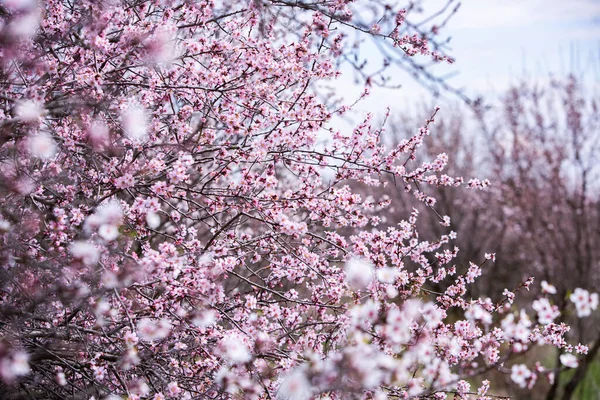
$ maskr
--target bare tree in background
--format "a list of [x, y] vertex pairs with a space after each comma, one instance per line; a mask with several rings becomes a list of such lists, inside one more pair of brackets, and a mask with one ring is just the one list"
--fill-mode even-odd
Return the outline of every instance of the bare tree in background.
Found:
[[[484, 276], [472, 293], [473, 297], [517, 286], [524, 277], [531, 276], [556, 283], [560, 310], [575, 313], [567, 299], [573, 286], [595, 290], [600, 284], [600, 185], [599, 174], [600, 118], [597, 95], [585, 92], [574, 77], [561, 81], [554, 81], [546, 85], [524, 84], [506, 91], [502, 97], [491, 105], [466, 109], [460, 105], [440, 117], [424, 144], [431, 158], [446, 150], [450, 159], [449, 174], [455, 176], [490, 178], [493, 187], [485, 191], [461, 191], [446, 187], [433, 189], [437, 200], [435, 211], [428, 213], [432, 220], [423, 227], [422, 234], [435, 237], [442, 227], [432, 221], [452, 210], [452, 226], [458, 234], [457, 245], [461, 250], [457, 258], [457, 265], [467, 265], [470, 260], [481, 258], [487, 252], [497, 252], [497, 264], [484, 272]], [[545, 393], [539, 393], [539, 398], [556, 399], [570, 399], [585, 376], [600, 347], [600, 333], [594, 320], [579, 320], [572, 333], [580, 342], [590, 344], [590, 352], [570, 378], [560, 377], [558, 354], [556, 360], [557, 375], [553, 384], [547, 384]], [[417, 205], [401, 194], [405, 189], [390, 182], [386, 189], [399, 213]], [[404, 116], [392, 121], [392, 142], [409, 136], [414, 116]]]

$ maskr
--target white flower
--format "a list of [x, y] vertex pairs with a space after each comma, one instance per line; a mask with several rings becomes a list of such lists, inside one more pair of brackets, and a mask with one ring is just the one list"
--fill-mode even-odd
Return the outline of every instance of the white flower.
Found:
[[593, 293], [591, 294], [586, 290], [577, 287], [571, 295], [570, 300], [576, 305], [577, 316], [581, 318], [591, 315], [592, 310], [597, 309], [598, 305], [598, 293]]
[[527, 384], [527, 380], [531, 377], [532, 374], [525, 364], [518, 364], [511, 367], [511, 376], [512, 381], [516, 383], [520, 388], [525, 388]]
[[557, 307], [550, 304], [549, 300], [545, 298], [541, 298], [533, 302], [532, 305], [533, 309], [538, 313], [538, 319], [541, 324], [547, 325], [553, 322], [556, 317], [560, 316], [560, 312]]
[[0, 377], [6, 382], [10, 382], [20, 376], [27, 375], [30, 371], [29, 360], [29, 356], [26, 352], [19, 351], [11, 356], [2, 358], [0, 361]]
[[210, 310], [205, 310], [194, 315], [191, 321], [194, 325], [201, 328], [205, 328], [213, 325], [216, 321], [216, 315], [214, 311]]
[[234, 334], [229, 335], [224, 337], [219, 343], [219, 348], [222, 356], [228, 361], [232, 364], [238, 364], [245, 363], [251, 360], [252, 358], [250, 350], [246, 344]]
[[100, 150], [109, 143], [109, 128], [103, 121], [97, 120], [91, 123], [88, 128], [88, 139], [90, 143], [95, 150]]
[[145, 109], [139, 105], [134, 104], [121, 110], [121, 121], [124, 133], [130, 139], [134, 141], [142, 142], [147, 139], [149, 126], [148, 117]]
[[104, 240], [108, 241], [112, 241], [116, 239], [119, 235], [119, 231], [117, 226], [110, 224], [104, 224], [99, 227], [98, 232], [99, 236], [103, 238]]
[[17, 102], [15, 110], [15, 114], [17, 118], [23, 122], [34, 122], [39, 121], [42, 116], [44, 115], [45, 111], [41, 103], [34, 101], [28, 100]]
[[372, 263], [368, 260], [363, 258], [352, 258], [346, 262], [345, 266], [346, 278], [349, 285], [357, 289], [362, 289], [366, 287], [372, 280], [373, 272], [373, 267]]
[[10, 230], [11, 226], [11, 225], [8, 221], [1, 219], [0, 220], [0, 232], [7, 232]]
[[399, 275], [399, 270], [396, 268], [384, 267], [377, 270], [376, 273], [377, 278], [380, 282], [390, 284], [394, 283], [396, 279]]
[[435, 327], [441, 323], [443, 316], [442, 311], [438, 308], [431, 302], [424, 305], [419, 311], [420, 311], [424, 319], [431, 327]]
[[99, 207], [95, 213], [103, 223], [116, 224], [120, 224], [122, 217], [122, 210], [120, 205], [118, 201], [113, 200]]
[[140, 339], [142, 339], [150, 341], [163, 339], [168, 336], [171, 329], [171, 323], [165, 319], [158, 320], [154, 320], [149, 318], [143, 318], [137, 322], [137, 327]]
[[19, 376], [25, 375], [29, 373], [30, 369], [29, 364], [29, 356], [27, 353], [20, 351], [13, 355], [12, 371], [14, 375]]
[[545, 280], [541, 282], [542, 292], [544, 293], [551, 294], [555, 294], [557, 293], [557, 289], [552, 285], [547, 282]]
[[598, 293], [592, 293], [591, 295], [590, 293], [589, 304], [592, 310], [596, 310], [598, 306], [599, 300], [599, 298]]
[[149, 228], [155, 229], [159, 227], [161, 223], [161, 219], [159, 215], [155, 213], [151, 212], [149, 212], [146, 216], [146, 222]]
[[465, 317], [471, 321], [477, 320], [481, 320], [484, 324], [488, 324], [488, 325], [492, 323], [492, 318], [491, 314], [484, 309], [478, 304], [473, 304], [465, 313]]
[[123, 215], [121, 207], [117, 200], [111, 200], [97, 208], [94, 214], [90, 215], [86, 220], [84, 224], [84, 228], [88, 231], [91, 229], [99, 227], [103, 225], [110, 225], [119, 226], [122, 221]]
[[561, 355], [560, 356], [560, 362], [565, 366], [569, 368], [577, 368], [579, 364], [576, 356], [572, 354], [563, 354]]
[[40, 133], [35, 135], [30, 136], [27, 141], [29, 153], [33, 156], [42, 159], [50, 159], [54, 157], [57, 151], [57, 146], [52, 136], [45, 132]]
[[74, 241], [70, 246], [69, 250], [73, 257], [82, 261], [86, 265], [90, 266], [96, 264], [99, 260], [100, 255], [99, 251], [93, 244], [82, 241]]
[[67, 383], [66, 377], [64, 373], [65, 372], [58, 372], [56, 375], [56, 381], [59, 386], [65, 386]]
[[299, 369], [296, 369], [284, 377], [277, 393], [277, 399], [294, 400], [307, 400], [311, 398], [312, 392], [312, 386], [303, 371]]

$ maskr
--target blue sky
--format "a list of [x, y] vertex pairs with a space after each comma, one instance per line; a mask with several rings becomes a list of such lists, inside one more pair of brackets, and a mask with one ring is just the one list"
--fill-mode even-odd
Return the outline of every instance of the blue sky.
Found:
[[[572, 72], [594, 82], [600, 81], [600, 0], [464, 0], [458, 14], [451, 20], [447, 31], [453, 38], [452, 43], [457, 62], [455, 66], [460, 72], [456, 80], [470, 89], [483, 88], [496, 84], [502, 86], [524, 76], [541, 78], [551, 73], [562, 75]], [[440, 3], [433, 0], [426, 3]]]
[[[456, 64], [442, 67], [441, 72], [456, 74], [448, 81], [456, 87], [462, 87], [471, 95], [481, 94], [492, 95], [521, 80], [547, 80], [550, 75], [565, 76], [571, 72], [583, 78], [588, 86], [596, 88], [600, 85], [600, 0], [463, 0], [458, 12], [450, 21], [442, 33], [451, 37], [450, 52], [456, 59]], [[403, 87], [399, 90], [389, 90], [373, 89], [373, 95], [359, 106], [361, 111], [378, 111], [389, 105], [393, 107], [412, 102], [416, 99], [428, 99], [430, 95], [407, 77], [402, 80]], [[340, 94], [352, 100], [362, 88], [354, 85], [351, 75], [345, 75], [338, 82]], [[429, 10], [435, 11], [445, 4], [447, 0], [422, 0], [426, 16]], [[367, 54], [373, 50], [366, 49]]]

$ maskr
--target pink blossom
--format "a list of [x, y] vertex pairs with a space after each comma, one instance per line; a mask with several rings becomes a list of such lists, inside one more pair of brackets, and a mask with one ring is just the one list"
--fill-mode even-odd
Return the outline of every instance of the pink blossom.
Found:
[[296, 369], [283, 378], [277, 394], [277, 399], [288, 400], [307, 400], [311, 398], [312, 394], [312, 388], [311, 384], [302, 370]]
[[28, 145], [29, 151], [31, 155], [38, 158], [47, 160], [52, 158], [56, 155], [57, 151], [57, 146], [51, 135], [45, 132], [41, 132], [28, 138]]
[[171, 330], [172, 326], [170, 322], [165, 319], [155, 320], [148, 318], [143, 318], [138, 321], [137, 325], [137, 329], [139, 337], [144, 340], [151, 341], [159, 340], [163, 339], [168, 336]]
[[372, 280], [373, 276], [373, 266], [371, 262], [363, 258], [352, 258], [346, 262], [344, 269], [345, 269], [347, 282], [353, 287], [357, 289], [361, 289], [366, 287]]
[[511, 374], [510, 376], [513, 382], [517, 384], [519, 387], [524, 388], [527, 386], [527, 381], [532, 377], [532, 372], [528, 369], [526, 365], [522, 364], [516, 364], [511, 367]]
[[167, 385], [167, 395], [170, 397], [175, 397], [182, 393], [182, 389], [180, 388], [179, 387], [177, 382], [173, 381]]
[[598, 294], [594, 293], [590, 294], [588, 291], [580, 288], [576, 288], [574, 292], [570, 295], [569, 299], [575, 304], [578, 318], [590, 316], [592, 311], [598, 308]]
[[0, 358], [0, 377], [6, 382], [12, 382], [19, 377], [29, 374], [30, 370], [29, 361], [30, 356], [26, 353], [21, 351], [17, 351], [17, 352], [7, 357]]
[[40, 102], [36, 101], [28, 100], [25, 100], [18, 102], [15, 108], [15, 116], [20, 120], [28, 123], [39, 122], [45, 113], [43, 106]]
[[121, 122], [125, 135], [132, 140], [140, 142], [144, 141], [148, 138], [149, 132], [149, 126], [148, 117], [145, 109], [138, 104], [137, 105], [133, 100], [130, 105], [125, 106], [121, 112]]
[[543, 293], [552, 294], [556, 294], [557, 292], [556, 288], [552, 285], [547, 282], [548, 281], [543, 280], [541, 283], [541, 285]]
[[561, 355], [560, 356], [560, 360], [561, 364], [569, 368], [577, 368], [579, 364], [576, 356], [572, 354], [563, 354]]
[[99, 261], [100, 253], [96, 246], [90, 243], [82, 241], [78, 241], [72, 243], [69, 250], [73, 257], [82, 261], [86, 265], [94, 265]]
[[253, 358], [248, 347], [243, 341], [234, 334], [229, 335], [224, 337], [219, 343], [219, 348], [224, 358], [229, 362], [233, 364], [239, 364], [248, 362]]
[[98, 231], [98, 235], [104, 239], [108, 241], [112, 241], [116, 239], [119, 235], [119, 231], [117, 226], [108, 224], [104, 224], [99, 227]]

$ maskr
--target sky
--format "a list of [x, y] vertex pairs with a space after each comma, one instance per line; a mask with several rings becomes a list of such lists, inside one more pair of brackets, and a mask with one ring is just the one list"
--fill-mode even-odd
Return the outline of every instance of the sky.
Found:
[[[447, 81], [454, 86], [463, 88], [469, 96], [492, 95], [523, 80], [547, 80], [550, 75], [561, 77], [572, 73], [581, 78], [588, 87], [600, 88], [600, 0], [462, 0], [458, 13], [452, 17], [442, 33], [451, 37], [450, 53], [457, 61], [452, 65], [445, 66], [440, 71], [454, 75]], [[383, 90], [374, 88], [371, 97], [360, 105], [359, 110], [380, 110], [389, 105], [393, 108], [400, 107], [417, 99], [428, 101], [432, 97], [408, 77], [402, 81], [403, 87], [398, 90]], [[339, 80], [340, 94], [352, 100], [363, 87], [354, 85], [352, 77], [348, 73]], [[446, 4], [446, 0], [423, 0], [424, 16]], [[456, 97], [446, 96], [435, 102], [456, 101]], [[366, 48], [367, 54], [374, 50]]]

